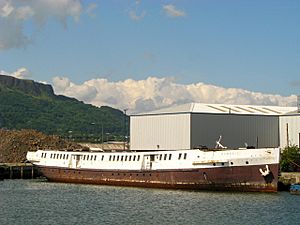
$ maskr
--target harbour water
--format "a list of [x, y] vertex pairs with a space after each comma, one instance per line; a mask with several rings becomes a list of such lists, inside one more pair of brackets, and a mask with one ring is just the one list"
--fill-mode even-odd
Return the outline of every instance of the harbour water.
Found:
[[272, 194], [260, 193], [238, 193], [216, 192], [169, 190], [104, 186], [73, 184], [50, 183], [44, 180], [34, 179], [36, 180], [8, 180], [0, 181], [0, 224], [11, 225], [40, 225], [107, 224], [205, 224], [240, 224], [247, 225], [270, 224], [293, 225], [300, 224], [300, 196], [291, 195], [287, 192], [281, 192]]

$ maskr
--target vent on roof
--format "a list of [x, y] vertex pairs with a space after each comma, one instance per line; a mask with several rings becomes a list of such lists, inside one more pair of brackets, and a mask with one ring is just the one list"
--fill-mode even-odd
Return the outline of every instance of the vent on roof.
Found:
[[278, 114], [282, 114], [280, 112], [269, 108], [263, 107], [263, 109], [264, 109], [271, 112]]
[[253, 113], [255, 112], [248, 109], [246, 107], [242, 107], [238, 106], [235, 108], [237, 108], [244, 111], [251, 113]]
[[217, 107], [210, 105], [206, 105], [209, 107], [216, 110], [223, 112], [227, 112], [227, 110], [221, 109]]
[[222, 106], [221, 107], [226, 109], [230, 111], [229, 112], [233, 111], [234, 112], [238, 112], [236, 113], [241, 112], [237, 110], [232, 107]]
[[249, 108], [257, 111], [263, 113], [269, 113], [261, 109], [252, 107], [249, 107]]

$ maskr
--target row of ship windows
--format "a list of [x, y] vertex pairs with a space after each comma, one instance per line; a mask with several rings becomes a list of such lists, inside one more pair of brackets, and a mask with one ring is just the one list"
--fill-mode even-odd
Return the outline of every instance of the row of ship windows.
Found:
[[[120, 155], [114, 156], [110, 155], [109, 157], [109, 161], [139, 161], [140, 159], [140, 155], [136, 156], [119, 156]], [[155, 157], [159, 160], [171, 160], [172, 158], [172, 154], [161, 154]], [[183, 153], [179, 153], [178, 158], [178, 160], [182, 159], [186, 159], [187, 157], [187, 153], [181, 154]], [[151, 159], [151, 156], [147, 156], [150, 157]], [[151, 161], [153, 161], [152, 159]]]
[[[110, 155], [109, 157], [109, 161], [139, 161], [140, 159], [140, 155], [136, 156], [131, 156], [124, 155], [126, 156], [122, 156], [116, 155], [118, 156], [112, 155], [114, 156]], [[155, 157], [159, 160], [171, 160], [172, 158], [172, 154], [161, 154]], [[179, 153], [178, 158], [178, 160], [182, 159], [186, 159], [187, 157], [187, 153], [181, 154], [183, 153]], [[102, 158], [104, 157], [103, 155]], [[147, 156], [150, 157], [152, 156]]]
[[[69, 157], [69, 155], [67, 154], [50, 154], [50, 159], [66, 159], [66, 161]], [[95, 155], [83, 155], [82, 158], [82, 160], [94, 160], [94, 162], [97, 158], [97, 156]], [[44, 158], [48, 157], [47, 156], [47, 153], [42, 153], [41, 157]], [[101, 158], [102, 162], [104, 158], [104, 155], [102, 155], [102, 160]]]
[[[140, 155], [129, 156], [127, 155], [123, 156], [117, 155], [118, 156], [112, 155], [109, 156], [109, 161], [140, 161]], [[50, 157], [50, 159], [64, 159], [68, 160], [69, 156], [68, 154], [52, 154], [51, 152]], [[172, 154], [161, 154], [156, 156], [158, 160], [171, 160], [172, 158]], [[94, 162], [97, 158], [97, 156], [95, 155], [83, 155], [82, 158], [82, 160], [94, 160]], [[179, 153], [178, 158], [178, 160], [183, 159], [185, 160], [187, 157], [187, 153], [181, 154], [183, 153]], [[48, 157], [47, 156], [47, 153], [42, 153], [41, 157], [44, 158]], [[104, 155], [102, 155], [101, 160], [102, 162], [104, 159]], [[150, 158], [152, 157], [150, 156], [149, 156]]]
[[131, 156], [122, 156], [116, 155], [118, 156], [112, 155], [114, 156], [110, 155], [109, 157], [109, 161], [139, 161], [140, 159], [140, 155], [136, 156], [135, 155], [133, 156], [129, 155]]

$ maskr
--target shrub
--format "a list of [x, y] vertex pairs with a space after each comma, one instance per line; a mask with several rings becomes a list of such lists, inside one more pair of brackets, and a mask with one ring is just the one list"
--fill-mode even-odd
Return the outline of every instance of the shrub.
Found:
[[285, 147], [281, 154], [280, 167], [281, 171], [284, 172], [291, 172], [300, 171], [300, 149], [298, 146], [294, 145], [293, 146], [289, 146]]

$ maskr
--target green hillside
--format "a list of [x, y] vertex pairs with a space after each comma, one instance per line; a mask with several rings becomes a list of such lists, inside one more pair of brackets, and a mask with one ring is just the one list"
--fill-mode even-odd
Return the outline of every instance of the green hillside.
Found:
[[[124, 122], [125, 118], [123, 113], [119, 110], [104, 106], [100, 108], [86, 104], [75, 99], [62, 96], [55, 95], [51, 86], [39, 83], [29, 80], [22, 80], [7, 76], [0, 75], [0, 128], [11, 129], [35, 129], [47, 134], [54, 134], [79, 141], [102, 141], [102, 136], [104, 140], [122, 140], [124, 135]], [[126, 130], [128, 130], [128, 117], [126, 117]]]

